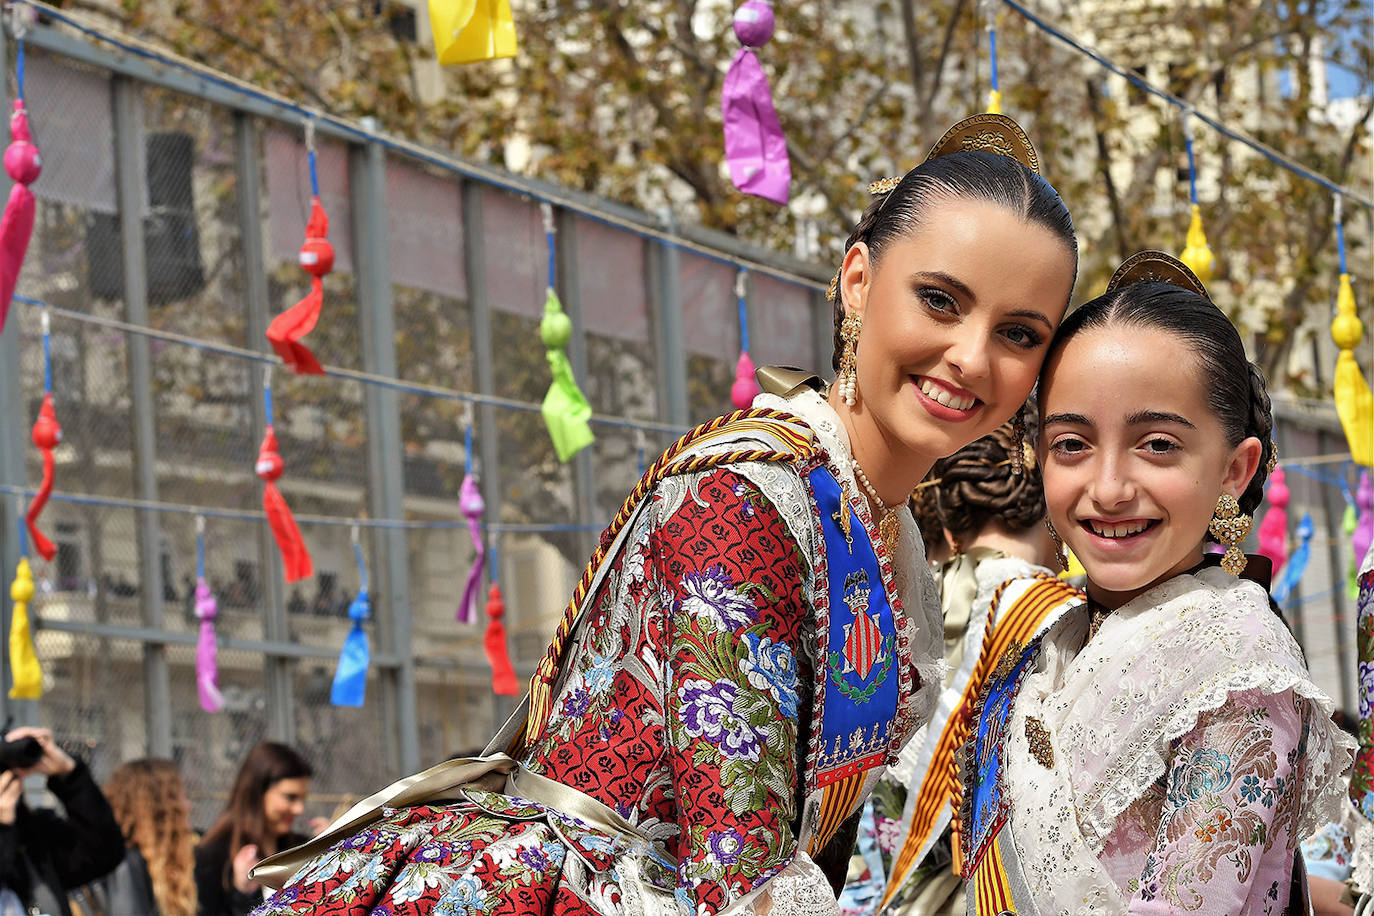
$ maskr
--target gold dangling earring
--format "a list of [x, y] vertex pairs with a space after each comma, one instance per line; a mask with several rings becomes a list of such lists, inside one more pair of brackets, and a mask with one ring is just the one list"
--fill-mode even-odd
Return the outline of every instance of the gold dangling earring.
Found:
[[1056, 559], [1062, 571], [1068, 571], [1069, 565], [1066, 548], [1063, 540], [1054, 527], [1050, 517], [1046, 515], [1044, 521], [1051, 537], [1056, 547]]
[[840, 331], [842, 344], [838, 382], [840, 392], [843, 402], [852, 408], [856, 402], [856, 348], [862, 325], [862, 319], [859, 313], [850, 313], [842, 321]]
[[1252, 517], [1241, 513], [1239, 503], [1235, 497], [1224, 492], [1218, 500], [1214, 515], [1208, 529], [1226, 549], [1221, 565], [1224, 570], [1233, 575], [1240, 575], [1247, 567], [1247, 558], [1238, 546], [1248, 534], [1252, 525]]
[[1024, 405], [1014, 414], [1013, 421], [1012, 437], [1013, 439], [1011, 452], [1009, 456], [1012, 475], [1018, 477], [1023, 475], [1025, 466], [1026, 428], [1023, 414], [1024, 410]]

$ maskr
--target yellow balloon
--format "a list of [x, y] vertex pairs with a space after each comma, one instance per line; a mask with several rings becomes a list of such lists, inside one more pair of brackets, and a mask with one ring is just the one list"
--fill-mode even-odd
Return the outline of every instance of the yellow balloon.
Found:
[[994, 89], [989, 91], [989, 101], [987, 113], [999, 114], [1002, 112], [1001, 105], [1001, 93]]
[[27, 607], [35, 591], [31, 569], [26, 558], [21, 558], [10, 590], [13, 606], [10, 636], [10, 657], [13, 681], [8, 697], [15, 699], [37, 699], [42, 697], [42, 675], [34, 647]]
[[1205, 285], [1210, 281], [1214, 272], [1215, 260], [1213, 253], [1209, 246], [1203, 227], [1198, 204], [1193, 204], [1190, 224], [1186, 239], [1186, 246], [1180, 258]]
[[1332, 321], [1331, 331], [1333, 339], [1341, 350], [1337, 360], [1333, 384], [1335, 404], [1355, 463], [1367, 467], [1374, 466], [1374, 397], [1368, 381], [1362, 373], [1354, 353], [1363, 336], [1363, 323], [1358, 317], [1353, 290], [1348, 273], [1342, 273], [1340, 279], [1337, 301], [1337, 317]]

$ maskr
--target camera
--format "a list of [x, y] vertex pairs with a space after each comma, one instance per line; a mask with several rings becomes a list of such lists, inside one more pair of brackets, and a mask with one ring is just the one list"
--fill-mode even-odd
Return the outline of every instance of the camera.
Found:
[[43, 747], [35, 737], [25, 737], [14, 741], [6, 741], [0, 740], [0, 771], [24, 769], [36, 765], [43, 756]]

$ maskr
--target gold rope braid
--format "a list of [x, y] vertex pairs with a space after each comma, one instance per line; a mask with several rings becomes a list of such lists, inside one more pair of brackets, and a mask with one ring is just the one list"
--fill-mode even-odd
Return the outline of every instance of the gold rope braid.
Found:
[[[654, 462], [632, 490], [601, 537], [563, 614], [548, 648], [531, 679], [525, 741], [527, 748], [539, 739], [546, 725], [552, 702], [552, 690], [563, 652], [594, 579], [610, 548], [641, 502], [656, 485], [669, 476], [703, 471], [729, 464], [752, 462], [794, 462], [808, 459], [820, 452], [813, 435], [796, 429], [802, 422], [792, 414], [765, 408], [751, 408], [724, 416], [697, 427], [682, 436]], [[683, 459], [677, 457], [687, 448], [713, 436], [731, 434], [752, 428], [764, 430], [788, 443], [795, 450], [744, 449]]]

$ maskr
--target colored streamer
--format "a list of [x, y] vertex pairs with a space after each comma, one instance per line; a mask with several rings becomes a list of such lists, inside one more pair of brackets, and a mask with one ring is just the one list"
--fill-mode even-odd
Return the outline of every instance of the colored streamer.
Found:
[[1341, 271], [1337, 299], [1337, 315], [1331, 326], [1332, 337], [1339, 349], [1333, 384], [1335, 404], [1355, 463], [1364, 467], [1374, 466], [1374, 394], [1359, 365], [1354, 352], [1363, 338], [1363, 321], [1358, 317], [1353, 289], [1346, 266], [1342, 213], [1342, 198], [1338, 195], [1335, 200], [1335, 219]]
[[[300, 341], [318, 324], [323, 302], [323, 277], [331, 271], [334, 263], [334, 250], [327, 238], [328, 218], [317, 194], [312, 197], [311, 210], [305, 233], [306, 237], [299, 256], [300, 265], [311, 275], [311, 289], [302, 300], [273, 319], [266, 332], [266, 336], [283, 362], [297, 374], [324, 375], [324, 370], [312, 351]], [[312, 182], [314, 172], [312, 151]]]
[[286, 581], [290, 583], [309, 577], [313, 572], [313, 564], [300, 532], [285, 500], [275, 484], [284, 471], [284, 463], [280, 453], [272, 422], [271, 387], [264, 387], [267, 423], [254, 471], [264, 482], [264, 510], [283, 560]]
[[16, 570], [16, 577], [11, 586], [11, 596], [13, 604], [9, 643], [11, 668], [13, 680], [8, 696], [13, 699], [39, 699], [43, 695], [42, 674], [34, 646], [27, 607], [35, 592], [32, 572], [27, 558], [21, 557]]
[[224, 702], [218, 683], [217, 642], [215, 630], [218, 608], [217, 601], [205, 578], [204, 517], [197, 517], [197, 582], [195, 590], [195, 612], [200, 622], [195, 662], [196, 678], [200, 705], [205, 712], [214, 713], [223, 708]]
[[62, 440], [62, 429], [56, 418], [52, 394], [52, 382], [49, 314], [45, 308], [42, 317], [42, 332], [44, 352], [44, 397], [31, 432], [32, 441], [42, 454], [43, 474], [39, 489], [30, 504], [26, 517], [29, 534], [36, 551], [48, 561], [52, 561], [56, 555], [56, 546], [37, 528], [37, 522], [53, 490], [55, 471], [54, 451]]
[[482, 517], [486, 508], [478, 482], [473, 472], [471, 424], [465, 431], [467, 455], [465, 476], [460, 487], [460, 510], [466, 518], [475, 553], [472, 567], [467, 578], [462, 598], [456, 616], [457, 622], [466, 624], [475, 622], [476, 603], [486, 556], [486, 547], [482, 530]]
[[1190, 223], [1186, 238], [1186, 246], [1180, 258], [1204, 284], [1210, 282], [1215, 268], [1215, 257], [1210, 247], [1203, 227], [1200, 208], [1197, 196], [1195, 164], [1193, 153], [1193, 135], [1189, 113], [1186, 109], [1183, 114], [1183, 126], [1189, 164], [1191, 212]]
[[595, 439], [589, 423], [593, 411], [579, 388], [565, 350], [571, 339], [572, 327], [571, 321], [563, 310], [554, 286], [556, 258], [554, 231], [551, 208], [546, 204], [544, 208], [545, 231], [549, 250], [549, 277], [544, 314], [540, 326], [541, 338], [546, 348], [551, 372], [551, 385], [541, 405], [541, 411], [560, 461], [566, 462]]
[[517, 52], [517, 35], [512, 17], [510, 0], [429, 0], [429, 11], [438, 60], [441, 65], [455, 65], [504, 58], [514, 57]]
[[741, 338], [741, 352], [737, 362], [736, 377], [731, 390], [732, 402], [736, 408], [742, 410], [750, 407], [754, 399], [761, 391], [756, 378], [755, 366], [749, 354], [749, 329], [745, 273], [742, 269], [737, 275], [736, 286], [737, 303]]
[[1310, 559], [1310, 545], [1315, 530], [1310, 514], [1305, 512], [1297, 528], [1297, 544], [1277, 585], [1272, 592], [1275, 601], [1281, 604], [1285, 602], [1304, 575]]
[[35, 196], [29, 187], [41, 174], [41, 159], [30, 130], [23, 94], [24, 78], [23, 64], [24, 42], [17, 41], [19, 62], [17, 71], [18, 95], [13, 104], [14, 110], [10, 123], [11, 143], [4, 154], [4, 167], [13, 184], [0, 224], [0, 334], [4, 329], [7, 315], [32, 233], [36, 209]]
[[772, 37], [775, 17], [770, 6], [761, 0], [747, 0], [736, 11], [733, 22], [735, 34], [743, 46], [737, 53], [725, 77], [721, 100], [725, 154], [732, 181], [740, 191], [783, 205], [789, 202], [791, 172], [785, 137], [778, 119], [767, 78], [753, 48], [760, 47]]
[[364, 624], [371, 617], [371, 611], [366, 566], [356, 526], [353, 532], [353, 548], [359, 574], [360, 588], [349, 607], [348, 613], [352, 626], [344, 641], [331, 690], [330, 703], [335, 706], [359, 708], [364, 705], [368, 670], [370, 663], [370, 644]]
[[484, 648], [492, 669], [492, 691], [499, 696], [514, 696], [519, 694], [519, 685], [508, 653], [506, 633], [502, 619], [505, 612], [504, 600], [499, 585], [493, 582], [489, 591], [486, 613], [488, 621], [484, 636]]

